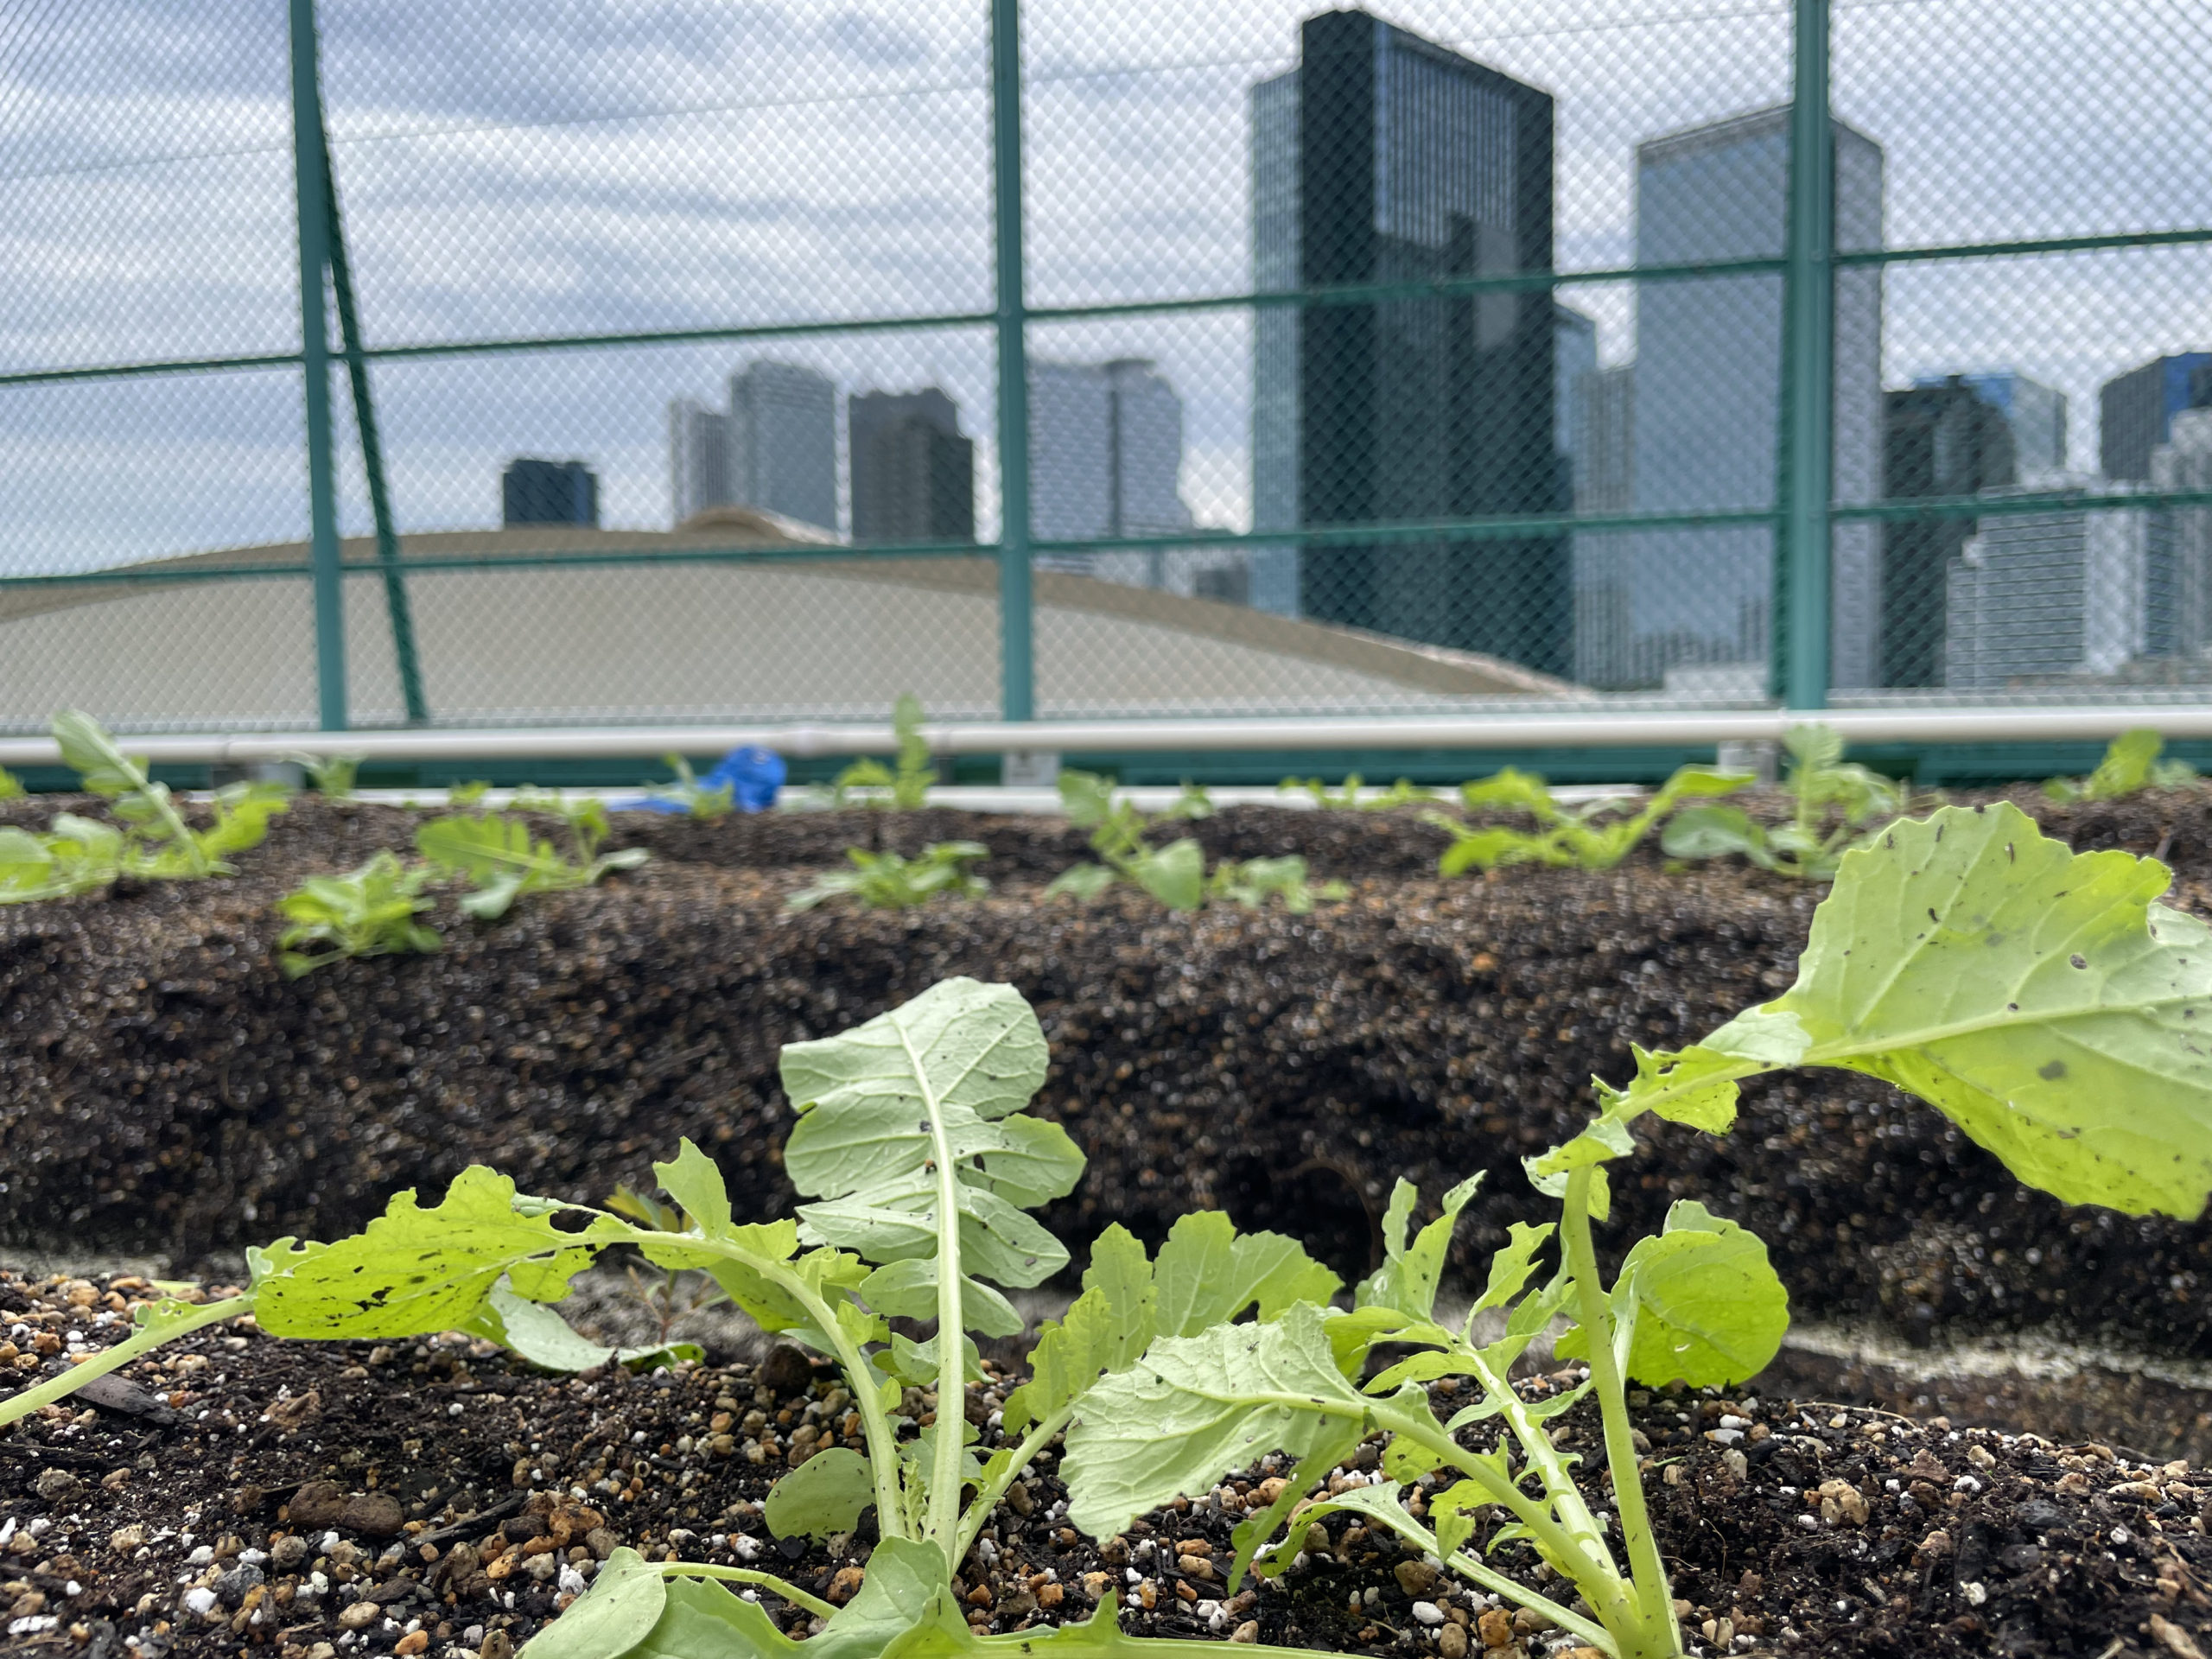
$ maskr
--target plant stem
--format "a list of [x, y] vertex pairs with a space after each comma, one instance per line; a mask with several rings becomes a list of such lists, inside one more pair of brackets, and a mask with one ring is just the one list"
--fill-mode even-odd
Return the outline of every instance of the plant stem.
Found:
[[1509, 1510], [1555, 1559], [1554, 1565], [1580, 1586], [1600, 1589], [1609, 1580], [1618, 1582], [1609, 1557], [1601, 1564], [1588, 1558], [1580, 1543], [1546, 1508], [1520, 1491], [1513, 1480], [1471, 1454], [1430, 1418], [1426, 1424], [1409, 1413], [1389, 1414], [1382, 1419], [1393, 1430], [1420, 1443], [1491, 1493], [1492, 1501]]
[[137, 1330], [130, 1337], [0, 1402], [0, 1427], [20, 1420], [38, 1408], [68, 1396], [86, 1383], [130, 1363], [160, 1345], [207, 1325], [251, 1313], [253, 1299], [250, 1294], [223, 1299], [195, 1307], [193, 1312], [168, 1322], [157, 1320]]
[[951, 1559], [956, 1563], [964, 1559], [975, 1539], [1012, 1483], [1033, 1459], [1039, 1450], [1061, 1431], [1073, 1414], [1074, 1402], [1033, 1425], [1014, 1451], [1006, 1467], [980, 1490], [963, 1516]]
[[795, 1605], [824, 1619], [834, 1618], [840, 1610], [834, 1605], [817, 1598], [772, 1573], [751, 1568], [691, 1562], [668, 1562], [650, 1564], [664, 1578], [696, 1577], [748, 1584], [768, 1590]]
[[[875, 1489], [879, 1532], [884, 1537], [904, 1536], [898, 1484], [899, 1459], [896, 1439], [870, 1380], [866, 1357], [837, 1321], [835, 1312], [813, 1287], [785, 1263], [745, 1251], [727, 1241], [707, 1236], [684, 1236], [685, 1247], [702, 1249], [740, 1263], [784, 1288], [807, 1312], [832, 1349], [850, 1384], [855, 1403], [861, 1414]], [[649, 1243], [669, 1236], [625, 1223], [637, 1236], [632, 1243]]]
[[1612, 1324], [1602, 1290], [1589, 1221], [1588, 1203], [1592, 1169], [1586, 1166], [1571, 1173], [1564, 1196], [1560, 1236], [1602, 1417], [1607, 1459], [1623, 1537], [1645, 1630], [1655, 1636], [1663, 1631], [1667, 1655], [1679, 1654], [1681, 1640], [1668, 1580], [1645, 1505], [1631, 1425], [1628, 1418], [1624, 1380], [1613, 1344]]
[[931, 1090], [929, 1069], [901, 1026], [899, 1032], [925, 1105], [932, 1143], [937, 1205], [938, 1316], [936, 1337], [938, 1366], [933, 1462], [927, 1493], [928, 1507], [925, 1538], [937, 1543], [956, 1571], [962, 1558], [950, 1553], [960, 1516], [962, 1429], [965, 1422], [965, 1332], [963, 1304], [957, 1170], [940, 1104]]

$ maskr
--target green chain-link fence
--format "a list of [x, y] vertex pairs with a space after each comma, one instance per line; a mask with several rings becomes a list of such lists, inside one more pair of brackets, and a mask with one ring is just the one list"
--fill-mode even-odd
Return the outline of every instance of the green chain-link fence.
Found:
[[0, 730], [36, 730], [62, 704], [138, 729], [876, 716], [905, 689], [944, 717], [1527, 709], [1593, 697], [1624, 706], [2202, 699], [2212, 671], [2212, 37], [2194, 0], [1418, 0], [1379, 13], [1283, 3], [515, 0], [24, 0], [0, 27]]

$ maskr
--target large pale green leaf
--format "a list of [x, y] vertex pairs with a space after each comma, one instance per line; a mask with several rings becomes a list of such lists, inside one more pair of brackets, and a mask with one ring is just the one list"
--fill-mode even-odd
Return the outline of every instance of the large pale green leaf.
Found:
[[581, 1233], [562, 1231], [552, 1222], [559, 1205], [518, 1197], [512, 1179], [478, 1165], [457, 1175], [437, 1207], [421, 1209], [411, 1187], [394, 1195], [385, 1216], [372, 1221], [363, 1233], [291, 1259], [273, 1257], [275, 1269], [256, 1292], [256, 1319], [270, 1335], [318, 1338], [393, 1338], [458, 1329], [480, 1309], [504, 1274], [515, 1294], [533, 1301], [557, 1300], [599, 1247], [628, 1236], [625, 1225], [605, 1217]]
[[931, 1274], [943, 1251], [937, 1161], [948, 1156], [955, 1171], [959, 1252], [964, 1274], [1015, 1287], [1038, 1284], [1066, 1264], [1065, 1249], [1020, 1207], [1065, 1194], [1081, 1176], [1082, 1156], [1058, 1126], [1014, 1116], [1041, 1084], [1046, 1062], [1046, 1044], [1033, 1014], [1014, 988], [961, 978], [944, 982], [910, 1001], [839, 1036], [785, 1046], [783, 1080], [801, 1118], [785, 1148], [785, 1168], [801, 1193], [817, 1199], [799, 1210], [807, 1233], [880, 1264], [915, 1259]]
[[1802, 1063], [1845, 1066], [1889, 1080], [1930, 1102], [2025, 1181], [2068, 1201], [2194, 1218], [2203, 1211], [2212, 1173], [2212, 929], [2157, 902], [2171, 880], [2164, 866], [2116, 850], [2075, 855], [2009, 803], [1982, 809], [1943, 808], [1928, 820], [1896, 823], [1843, 860], [1834, 890], [1816, 912], [1796, 985], [1766, 1011], [1795, 1016], [1809, 1039]]
[[1341, 1440], [1345, 1423], [1361, 1424], [1401, 1406], [1363, 1395], [1338, 1367], [1320, 1308], [1301, 1302], [1274, 1322], [1215, 1326], [1191, 1338], [1161, 1337], [1131, 1370], [1107, 1376], [1085, 1396], [1066, 1435], [1063, 1468], [1071, 1494], [1071, 1520], [1095, 1537], [1119, 1532], [1135, 1516], [1179, 1495], [1204, 1491], [1230, 1471], [1248, 1466], [1270, 1450], [1300, 1458], [1319, 1440]]

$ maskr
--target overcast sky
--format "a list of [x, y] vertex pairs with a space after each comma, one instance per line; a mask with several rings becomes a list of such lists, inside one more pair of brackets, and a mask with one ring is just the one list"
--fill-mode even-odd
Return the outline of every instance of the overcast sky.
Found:
[[[323, 0], [325, 88], [365, 329], [373, 342], [983, 310], [990, 305], [988, 114], [982, 0], [807, 5], [697, 0]], [[289, 349], [297, 327], [283, 0], [14, 0], [0, 31], [0, 368]], [[1874, 0], [1839, 9], [1835, 48], [1837, 111], [1885, 146], [1891, 245], [2155, 229], [2212, 222], [2212, 15], [2200, 0]], [[1301, 5], [1291, 0], [1034, 0], [1027, 15], [1030, 300], [1053, 305], [1235, 291], [1249, 286], [1246, 91], [1292, 62]], [[0, 574], [70, 568], [302, 533], [297, 378], [256, 373], [0, 391]], [[1382, 13], [1557, 95], [1557, 241], [1563, 269], [1603, 269], [1631, 255], [1633, 147], [1645, 137], [1787, 99], [1788, 0], [1418, 0]], [[448, 528], [494, 521], [499, 466], [514, 453], [584, 456], [599, 468], [608, 523], [659, 526], [668, 518], [664, 404], [672, 395], [709, 396], [753, 347], [595, 350], [378, 367], [376, 382], [403, 528]], [[1886, 281], [1885, 378], [2009, 365], [2057, 385], [2072, 397], [2075, 464], [2094, 461], [2096, 385], [2158, 352], [2212, 346], [2212, 252], [2192, 249], [1892, 270]], [[1187, 404], [1186, 495], [1201, 522], [1242, 528], [1248, 517], [1249, 327], [1231, 314], [1039, 327], [1031, 350], [1045, 356], [1155, 355]], [[992, 367], [985, 329], [796, 340], [761, 349], [823, 367], [850, 389], [941, 383], [960, 401], [990, 484]], [[1633, 296], [1614, 284], [1562, 295], [1600, 319], [1606, 360], [1634, 356]], [[344, 480], [349, 526], [365, 523], [357, 467]]]

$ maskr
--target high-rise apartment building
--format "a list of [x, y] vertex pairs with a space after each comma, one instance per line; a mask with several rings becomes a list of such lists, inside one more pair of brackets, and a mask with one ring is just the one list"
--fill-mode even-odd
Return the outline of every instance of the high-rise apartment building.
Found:
[[668, 406], [671, 524], [680, 525], [704, 511], [733, 503], [729, 423], [728, 416], [691, 398], [673, 399]]
[[[1947, 575], [1947, 618], [1943, 683], [1953, 690], [1997, 690], [2062, 681], [2116, 678], [2139, 658], [2171, 655], [2175, 644], [2171, 522], [2164, 512], [2137, 506], [2090, 510], [2061, 506], [2048, 512], [1995, 514], [1981, 518]], [[2040, 486], [2126, 492], [2140, 484], [2063, 475], [2038, 481]]]
[[839, 529], [835, 385], [829, 377], [803, 365], [763, 359], [755, 360], [729, 378], [730, 499], [835, 532]]
[[[1304, 20], [1298, 67], [1251, 91], [1253, 279], [1263, 291], [1549, 270], [1553, 232], [1553, 99], [1543, 92], [1360, 10], [1344, 9]], [[1548, 294], [1500, 289], [1463, 298], [1413, 299], [1361, 307], [1262, 308], [1255, 320], [1253, 450], [1255, 530], [1557, 511], [1562, 503], [1556, 414], [1557, 314]], [[1491, 652], [1552, 672], [1570, 668], [1571, 601], [1567, 537], [1561, 534], [1501, 540], [1306, 543], [1301, 552], [1262, 546], [1252, 573], [1255, 603], [1285, 610], [1293, 570], [1300, 613], [1447, 646]]]
[[506, 526], [562, 524], [596, 526], [599, 523], [598, 481], [594, 472], [582, 461], [557, 461], [524, 457], [511, 461], [501, 475], [502, 524]]
[[[1178, 534], [1192, 528], [1192, 516], [1179, 493], [1185, 441], [1181, 397], [1150, 359], [1127, 357], [1094, 365], [1032, 359], [1029, 391], [1032, 534], [1044, 541]], [[1039, 556], [1039, 566], [1078, 571], [1141, 585], [1158, 586], [1166, 550], [1154, 552], [1065, 552]]]
[[[2212, 654], [2212, 507], [2180, 505], [2164, 509], [2171, 555], [2171, 575], [2164, 585], [2171, 589], [2172, 618], [2171, 654], [2200, 659]], [[2212, 406], [2178, 410], [2171, 418], [2167, 440], [2152, 452], [2149, 481], [2154, 489], [2164, 492], [2212, 492]]]
[[2173, 417], [2183, 410], [2212, 406], [2212, 353], [2186, 353], [2161, 357], [2105, 383], [2100, 391], [2101, 472], [2109, 479], [2148, 480], [2152, 452], [2168, 439]]
[[2003, 416], [2012, 435], [2018, 479], [2024, 481], [2042, 474], [2064, 471], [2068, 466], [2069, 402], [2065, 393], [2011, 370], [1916, 378], [1915, 389], [1930, 389], [1961, 384]]
[[853, 538], [855, 543], [972, 542], [975, 535], [974, 442], [960, 432], [957, 405], [941, 389], [931, 387], [912, 393], [870, 392], [854, 396], [848, 401], [848, 434]]
[[[2016, 434], [2004, 410], [1961, 376], [1886, 392], [1883, 493], [1888, 499], [1968, 496], [2012, 485], [2018, 477]], [[1931, 687], [1944, 683], [1948, 575], [1977, 527], [1971, 516], [1889, 519], [1882, 523], [1880, 684], [1893, 687]]]
[[[1573, 511], [1580, 515], [1624, 513], [1633, 505], [1633, 475], [1636, 373], [1633, 365], [1586, 371], [1571, 381], [1569, 394]], [[1627, 570], [1633, 538], [1625, 531], [1576, 531], [1573, 537], [1574, 595], [1574, 679], [1599, 690], [1634, 686], [1637, 677], [1630, 641]]]
[[[1637, 297], [1633, 505], [1644, 512], [1772, 508], [1777, 493], [1783, 309], [1781, 277], [1758, 274], [1642, 284]], [[1783, 105], [1653, 138], [1637, 146], [1637, 260], [1651, 265], [1782, 256], [1787, 235], [1789, 109]], [[1622, 553], [1635, 673], [1648, 683], [1677, 665], [1742, 663], [1748, 688], [1764, 654], [1773, 600], [1774, 538], [1760, 527], [1636, 531]], [[1842, 269], [1834, 276], [1833, 497], [1840, 503], [1872, 502], [1880, 490], [1882, 289], [1878, 269]], [[1844, 521], [1832, 535], [1832, 683], [1841, 687], [1872, 685], [1878, 678], [1879, 543], [1872, 524]], [[1869, 137], [1839, 122], [1834, 125], [1835, 245], [1847, 252], [1883, 244], [1884, 151]]]

